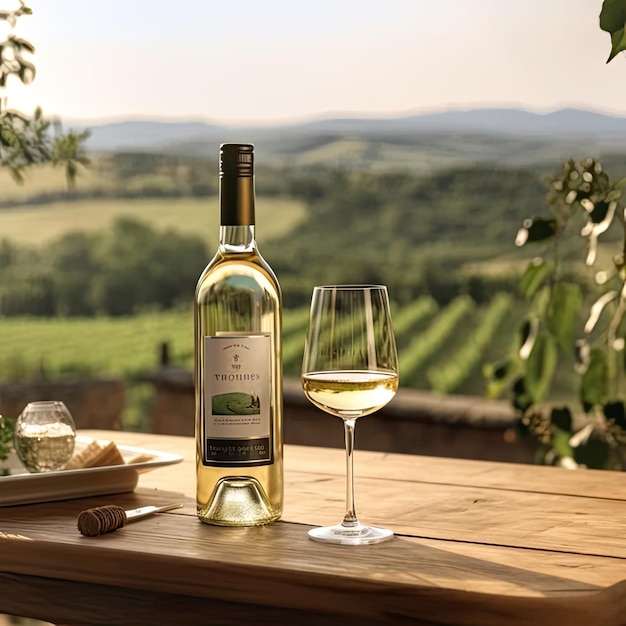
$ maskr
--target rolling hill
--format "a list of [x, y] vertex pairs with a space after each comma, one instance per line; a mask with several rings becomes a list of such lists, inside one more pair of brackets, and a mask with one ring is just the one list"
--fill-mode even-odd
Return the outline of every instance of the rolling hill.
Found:
[[[104, 123], [90, 122], [91, 135], [87, 145], [90, 152], [141, 151], [214, 158], [222, 142], [255, 142], [260, 161], [274, 165], [286, 164], [308, 166], [319, 164], [343, 165], [356, 168], [414, 169], [430, 171], [443, 167], [476, 163], [495, 163], [513, 166], [558, 162], [571, 157], [580, 158], [590, 155], [598, 157], [624, 152], [626, 141], [626, 118], [576, 109], [566, 109], [544, 114], [517, 109], [476, 109], [440, 112], [391, 118], [329, 117], [306, 122], [263, 126], [229, 126], [198, 121], [166, 120], [125, 120]], [[69, 122], [66, 126], [78, 129], [86, 126], [80, 122]]]

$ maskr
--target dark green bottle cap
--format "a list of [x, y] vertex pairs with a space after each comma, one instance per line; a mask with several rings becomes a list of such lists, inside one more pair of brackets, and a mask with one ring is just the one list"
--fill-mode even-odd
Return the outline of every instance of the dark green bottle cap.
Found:
[[243, 177], [252, 177], [254, 174], [254, 146], [251, 144], [222, 144], [220, 147], [220, 177], [228, 176]]
[[255, 225], [254, 168], [253, 144], [222, 144], [220, 148], [220, 206], [221, 224], [225, 226]]

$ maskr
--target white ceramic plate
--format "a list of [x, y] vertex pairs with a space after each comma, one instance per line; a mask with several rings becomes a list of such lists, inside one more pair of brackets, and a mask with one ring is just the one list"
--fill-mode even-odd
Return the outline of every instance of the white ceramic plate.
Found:
[[[60, 500], [133, 491], [137, 485], [140, 474], [160, 467], [182, 462], [183, 456], [136, 447], [117, 445], [126, 463], [125, 465], [54, 471], [42, 473], [29, 473], [16, 458], [9, 459], [11, 474], [7, 476], [0, 476], [0, 506], [8, 506]], [[78, 436], [76, 440], [76, 452], [87, 445], [92, 439]], [[133, 459], [140, 457], [146, 459], [135, 463]]]

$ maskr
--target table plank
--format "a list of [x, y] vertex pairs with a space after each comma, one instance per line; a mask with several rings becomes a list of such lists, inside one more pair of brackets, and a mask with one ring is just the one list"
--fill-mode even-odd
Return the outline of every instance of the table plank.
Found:
[[[570, 553], [562, 554], [539, 550], [524, 550], [468, 543], [400, 537], [384, 544], [354, 549], [311, 542], [307, 536], [308, 525], [281, 523], [259, 528], [221, 528], [202, 524], [192, 514], [161, 514], [130, 525], [112, 534], [94, 538], [81, 537], [76, 528], [76, 517], [84, 502], [76, 500], [71, 508], [68, 503], [23, 506], [10, 521], [0, 515], [2, 556], [0, 562], [14, 571], [30, 575], [52, 574], [58, 569], [59, 559], [64, 553], [64, 576], [95, 582], [105, 582], [110, 574], [125, 585], [142, 587], [141, 582], [133, 582], [138, 572], [133, 571], [132, 555], [152, 555], [166, 558], [172, 567], [223, 570], [252, 566], [294, 573], [306, 572], [348, 579], [353, 577], [374, 582], [416, 584], [420, 586], [447, 587], [470, 591], [483, 591], [488, 588], [492, 593], [547, 595], [605, 587], [621, 580], [626, 569], [623, 559], [591, 557]], [[183, 574], [179, 581], [170, 581], [171, 573], [153, 572], [150, 585], [163, 584], [161, 590], [207, 594], [202, 576], [189, 580], [192, 574]], [[117, 496], [116, 504], [128, 506], [129, 496]], [[106, 553], [106, 562], [98, 557]], [[70, 556], [76, 554], [76, 564]]]
[[[319, 605], [308, 611], [289, 608], [201, 599], [169, 593], [158, 593], [33, 577], [8, 576], [0, 573], [0, 584], [3, 590], [0, 606], [21, 608], [13, 599], [29, 595], [35, 599], [29, 604], [30, 616], [41, 619], [52, 619], [57, 623], [91, 624], [95, 626], [132, 625], [170, 626], [174, 624], [237, 626], [244, 624], [276, 624], [280, 626], [324, 626], [339, 621], [344, 626], [477, 626], [553, 626], [558, 623], [574, 626], [624, 626], [624, 584], [619, 585], [597, 594], [566, 599], [508, 598], [478, 594], [460, 594], [441, 589], [433, 593], [402, 595], [386, 590], [369, 596], [369, 602], [362, 603], [362, 593], [338, 596], [331, 605]], [[294, 590], [298, 596], [303, 591], [299, 588]]]
[[[623, 473], [598, 470], [570, 470], [554, 467], [445, 458], [358, 450], [358, 441], [355, 455], [355, 470], [357, 478], [375, 478], [433, 484], [445, 484], [555, 494], [622, 500], [626, 501], [626, 480]], [[191, 489], [188, 494], [193, 498], [195, 486], [195, 447], [193, 438], [172, 436], [165, 437], [146, 433], [99, 431], [81, 431], [87, 436], [106, 438], [112, 436], [122, 444], [151, 448], [164, 452], [173, 452], [185, 457], [184, 467], [191, 480]], [[345, 476], [345, 454], [342, 450], [307, 446], [287, 445], [285, 449], [285, 467], [287, 471], [300, 471]]]
[[[585, 554], [626, 558], [626, 502], [518, 491], [496, 490], [462, 486], [373, 480], [367, 478], [356, 480], [356, 508], [362, 522], [391, 527], [396, 533], [421, 537]], [[284, 520], [319, 525], [337, 524], [343, 516], [345, 484], [344, 477], [327, 477], [320, 479], [319, 475], [300, 472], [287, 475]]]
[[[623, 473], [589, 469], [571, 470], [556, 467], [445, 458], [357, 450], [354, 459], [356, 476], [419, 483], [461, 485], [511, 491], [529, 491], [540, 493], [582, 496], [622, 500], [626, 500], [626, 480]], [[300, 446], [286, 446], [285, 466], [292, 470], [345, 475], [345, 454], [342, 450]], [[323, 455], [324, 463], [320, 464], [320, 455]]]

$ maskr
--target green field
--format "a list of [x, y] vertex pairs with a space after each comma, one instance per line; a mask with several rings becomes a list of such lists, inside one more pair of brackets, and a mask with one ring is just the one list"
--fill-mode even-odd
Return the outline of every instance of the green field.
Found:
[[[108, 226], [118, 217], [129, 216], [149, 222], [154, 228], [161, 229], [173, 228], [183, 233], [200, 235], [212, 248], [216, 245], [219, 225], [219, 210], [217, 197], [201, 198], [110, 199], [93, 199], [70, 202], [58, 202], [42, 205], [28, 205], [0, 210], [0, 238], [6, 238], [22, 244], [40, 245], [72, 230], [98, 231]], [[306, 214], [305, 205], [297, 200], [273, 197], [257, 199], [257, 230], [266, 241], [289, 232]]]
[[66, 318], [56, 319], [34, 318], [2, 318], [2, 333], [3, 339], [0, 343], [0, 380], [15, 381], [42, 373], [47, 377], [54, 378], [78, 375], [131, 377], [154, 369], [158, 366], [159, 345], [168, 342], [172, 360], [181, 365], [191, 366], [193, 347], [193, 320], [191, 312], [164, 312], [125, 318]]
[[[193, 321], [191, 311], [153, 313], [123, 318], [6, 318], [2, 320], [3, 339], [0, 343], [0, 380], [11, 381], [42, 375], [51, 378], [66, 377], [81, 374], [92, 376], [117, 376], [130, 379], [157, 368], [161, 343], [168, 343], [171, 362], [191, 369], [193, 358]], [[499, 358], [510, 342], [511, 319], [516, 319], [509, 296], [502, 295], [487, 307], [477, 307], [465, 296], [458, 297], [446, 307], [438, 309], [429, 297], [424, 297], [405, 307], [395, 309], [394, 318], [397, 322], [397, 341], [399, 353], [401, 385], [420, 389], [434, 388], [428, 377], [436, 381], [446, 378], [445, 391], [482, 394], [484, 390], [482, 367], [485, 360]], [[307, 308], [286, 311], [284, 316], [283, 353], [285, 375], [299, 377], [307, 319]], [[457, 370], [451, 375], [447, 366], [452, 362], [457, 363]], [[477, 346], [475, 335], [482, 338]], [[485, 318], [489, 321], [488, 327], [482, 322]], [[447, 381], [452, 375], [453, 384]]]
[[[0, 169], [0, 201], [23, 201], [43, 193], [67, 193], [67, 185], [62, 168], [57, 168], [47, 165], [28, 170], [24, 174], [24, 184], [19, 184], [14, 181], [7, 169]], [[82, 191], [109, 187], [112, 183], [111, 171], [99, 166], [98, 162], [94, 161], [91, 167], [81, 169], [76, 186], [77, 190]]]
[[[74, 318], [52, 319], [30, 318], [3, 318], [0, 346], [0, 382], [20, 381], [42, 377], [49, 379], [70, 379], [78, 377], [120, 377], [129, 381], [128, 409], [123, 422], [141, 430], [153, 389], [145, 383], [140, 383], [141, 375], [158, 369], [161, 343], [168, 343], [171, 363], [191, 370], [193, 363], [193, 321], [191, 311], [144, 314], [125, 318]], [[500, 293], [488, 305], [478, 306], [465, 296], [456, 297], [448, 306], [439, 307], [426, 295], [403, 307], [394, 306], [394, 323], [398, 348], [401, 386], [445, 394], [486, 395], [486, 382], [483, 372], [484, 366], [500, 359], [508, 353], [523, 312], [508, 293]], [[283, 370], [285, 376], [298, 378], [300, 374], [308, 312], [306, 308], [285, 310], [283, 328]], [[575, 373], [565, 368], [556, 374], [551, 400], [561, 400], [571, 394]]]

